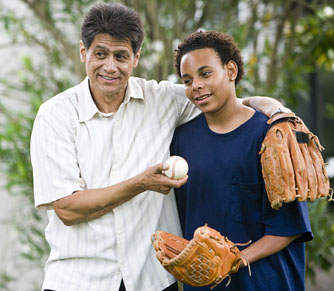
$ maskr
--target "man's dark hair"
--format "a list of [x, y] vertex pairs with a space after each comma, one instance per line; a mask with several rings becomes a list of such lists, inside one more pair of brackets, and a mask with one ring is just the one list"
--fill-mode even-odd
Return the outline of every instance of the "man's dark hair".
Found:
[[108, 34], [113, 38], [120, 40], [130, 40], [134, 55], [138, 52], [142, 44], [144, 37], [144, 31], [141, 19], [136, 11], [128, 7], [118, 3], [107, 4], [97, 4], [91, 8], [85, 18], [81, 28], [81, 38], [86, 49], [88, 50], [97, 34]]
[[187, 53], [194, 50], [206, 48], [211, 48], [215, 50], [221, 61], [222, 65], [227, 64], [231, 59], [237, 64], [238, 68], [238, 74], [234, 84], [236, 84], [240, 81], [244, 73], [243, 63], [240, 51], [232, 37], [226, 34], [220, 32], [214, 31], [196, 31], [198, 32], [191, 33], [178, 47], [175, 51], [175, 65], [176, 71], [178, 76], [181, 77], [180, 67], [180, 63], [183, 56]]

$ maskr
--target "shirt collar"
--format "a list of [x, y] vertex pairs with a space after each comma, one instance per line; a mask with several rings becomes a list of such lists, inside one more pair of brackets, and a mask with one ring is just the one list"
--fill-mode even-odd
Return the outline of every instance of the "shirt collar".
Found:
[[79, 85], [78, 100], [78, 102], [79, 122], [83, 122], [93, 118], [94, 115], [99, 112], [99, 111], [94, 101], [90, 92], [89, 85], [89, 81], [87, 76]]
[[136, 99], [140, 99], [144, 100], [143, 90], [139, 84], [138, 83], [139, 78], [134, 77], [130, 77], [128, 83], [128, 85], [127, 89], [123, 103], [126, 104], [128, 101], [129, 103], [130, 98]]
[[[87, 76], [79, 85], [78, 104], [79, 118], [79, 122], [83, 122], [89, 120], [94, 117], [94, 114], [101, 113], [97, 107], [94, 101], [89, 88], [89, 81]], [[131, 76], [129, 79], [127, 88], [123, 104], [125, 104], [129, 102], [131, 98], [136, 99], [140, 99], [144, 100], [143, 90], [135, 80], [137, 79]]]

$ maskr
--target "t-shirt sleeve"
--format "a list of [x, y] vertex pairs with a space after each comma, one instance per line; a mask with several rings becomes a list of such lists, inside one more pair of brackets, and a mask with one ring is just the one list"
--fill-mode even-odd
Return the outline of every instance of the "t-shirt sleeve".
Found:
[[52, 119], [42, 115], [43, 116], [37, 116], [35, 120], [31, 137], [31, 159], [33, 172], [35, 207], [42, 209], [51, 209], [54, 201], [72, 194], [73, 192], [83, 190], [84, 188], [84, 182], [80, 176], [80, 171], [76, 154], [75, 141], [75, 137], [70, 135], [67, 129], [63, 128], [57, 127], [57, 123], [52, 121]]
[[268, 199], [264, 199], [263, 216], [263, 222], [265, 226], [265, 235], [286, 236], [291, 236], [301, 234], [301, 237], [298, 238], [298, 241], [305, 242], [313, 239], [313, 235], [311, 229], [308, 212], [307, 202], [301, 202], [296, 200], [290, 203], [283, 203], [282, 207], [278, 210], [272, 209], [269, 203]]

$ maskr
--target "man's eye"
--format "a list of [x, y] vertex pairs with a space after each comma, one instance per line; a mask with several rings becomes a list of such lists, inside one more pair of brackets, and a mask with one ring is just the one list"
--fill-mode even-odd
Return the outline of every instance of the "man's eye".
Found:
[[103, 52], [96, 52], [96, 56], [100, 58], [101, 58], [105, 57], [105, 53]]
[[116, 58], [121, 61], [123, 61], [127, 59], [128, 58], [124, 55], [122, 54], [118, 54], [120, 55], [116, 55]]
[[211, 71], [204, 71], [202, 74], [203, 77], [206, 77], [210, 75], [211, 73]]

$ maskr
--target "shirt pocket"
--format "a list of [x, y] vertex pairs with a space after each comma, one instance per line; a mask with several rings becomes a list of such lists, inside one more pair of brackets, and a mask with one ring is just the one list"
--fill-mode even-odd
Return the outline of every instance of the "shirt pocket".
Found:
[[252, 183], [232, 183], [231, 200], [231, 220], [235, 222], [250, 225], [257, 224], [261, 222], [262, 197], [264, 184], [262, 182], [254, 184]]

